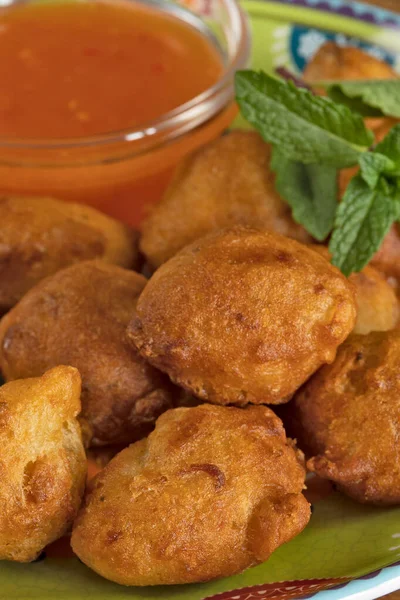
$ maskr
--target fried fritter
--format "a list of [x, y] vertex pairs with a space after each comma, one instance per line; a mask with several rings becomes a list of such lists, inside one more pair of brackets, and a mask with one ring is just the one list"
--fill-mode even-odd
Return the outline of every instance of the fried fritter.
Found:
[[328, 41], [320, 47], [306, 67], [303, 74], [305, 80], [312, 83], [320, 81], [333, 80], [358, 80], [381, 79], [390, 79], [398, 77], [396, 72], [385, 62], [373, 56], [358, 48], [349, 46], [340, 46], [331, 41]]
[[400, 380], [399, 373], [400, 351], [400, 331], [396, 330], [389, 332], [374, 332], [367, 335], [353, 335], [340, 348], [334, 363], [321, 369], [303, 388], [287, 408], [290, 413], [290, 426], [300, 445], [311, 457], [307, 464], [308, 468], [322, 477], [334, 481], [343, 492], [360, 502], [378, 504], [400, 504], [400, 450], [398, 441], [400, 434]]
[[213, 233], [187, 247], [166, 263], [155, 273], [138, 300], [136, 313], [128, 329], [128, 334], [142, 356], [169, 375], [172, 380], [201, 398], [218, 404], [279, 403], [287, 401], [318, 367], [334, 359], [338, 345], [343, 342], [354, 326], [356, 310], [352, 286], [340, 272], [310, 248], [272, 232], [238, 227], [231, 230]]
[[[357, 317], [353, 333], [363, 334], [367, 334], [373, 331], [387, 331], [395, 328], [399, 320], [400, 312], [399, 302], [394, 289], [383, 276], [376, 269], [371, 266], [367, 266], [359, 273], [354, 273], [350, 275], [350, 280], [354, 286], [356, 293]], [[327, 247], [320, 245], [314, 245], [311, 247], [328, 260], [331, 256]]]
[[[358, 48], [347, 46], [340, 46], [332, 42], [326, 42], [319, 49], [306, 67], [303, 76], [306, 81], [312, 84], [325, 80], [366, 80], [397, 79], [399, 76], [388, 63], [373, 56]], [[374, 131], [376, 142], [381, 141], [397, 121], [388, 117], [366, 118], [366, 125]], [[322, 88], [319, 93], [325, 93]]]
[[88, 206], [65, 202], [51, 198], [29, 197], [0, 197], [0, 311], [4, 312], [17, 303], [24, 294], [40, 280], [71, 264], [81, 261], [99, 258], [109, 263], [127, 267], [134, 267], [137, 261], [137, 236], [124, 225]]
[[35, 560], [46, 545], [62, 536], [70, 527], [78, 511], [84, 490], [86, 473], [86, 459], [79, 425], [76, 417], [80, 410], [80, 399], [81, 381], [78, 371], [72, 367], [58, 366], [45, 373], [42, 377], [11, 382], [0, 388], [0, 442], [1, 448], [0, 467], [0, 559], [27, 562]]
[[74, 526], [72, 537], [72, 548], [84, 563], [106, 578], [127, 585], [179, 584], [204, 581], [232, 575], [266, 560], [274, 550], [301, 532], [310, 519], [310, 507], [303, 495], [305, 473], [302, 456], [286, 438], [281, 421], [267, 407], [249, 407], [245, 409], [202, 405], [195, 408], [181, 408], [169, 411], [158, 419], [155, 431], [145, 440], [140, 441], [119, 453], [95, 479], [93, 489]]
[[71, 266], [40, 282], [3, 318], [0, 324], [0, 367], [7, 380], [39, 375], [52, 366], [59, 364], [69, 364], [79, 369], [82, 379], [82, 417], [87, 420], [92, 429], [94, 445], [129, 443], [147, 434], [160, 414], [172, 406], [171, 395], [171, 384], [167, 377], [146, 363], [131, 346], [126, 338], [126, 327], [131, 317], [136, 300], [146, 284], [145, 278], [138, 274], [100, 261], [88, 261]]
[[388, 277], [392, 277], [399, 281], [400, 279], [400, 231], [399, 224], [395, 223], [391, 228], [385, 238], [379, 250], [372, 259], [371, 264], [374, 266]]
[[353, 273], [350, 277], [350, 281], [353, 283], [356, 290], [357, 314], [357, 319], [353, 332], [360, 334], [367, 334], [373, 331], [387, 331], [395, 328], [399, 320], [400, 313], [399, 308], [399, 303], [394, 289], [382, 275], [376, 269], [371, 266], [366, 266], [361, 273]]
[[275, 174], [270, 170], [271, 148], [256, 132], [237, 130], [217, 139], [187, 158], [182, 164], [162, 201], [154, 209], [143, 225], [140, 246], [149, 263], [156, 268], [173, 256], [186, 245], [216, 229], [240, 225], [266, 228], [303, 242], [311, 241], [310, 237], [304, 229], [293, 221], [290, 207], [275, 190]]

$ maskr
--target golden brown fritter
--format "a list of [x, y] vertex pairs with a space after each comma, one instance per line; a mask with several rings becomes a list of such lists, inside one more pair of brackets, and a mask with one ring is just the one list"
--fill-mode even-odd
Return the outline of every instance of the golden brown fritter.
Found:
[[34, 560], [46, 545], [62, 536], [70, 527], [78, 511], [84, 490], [86, 473], [86, 459], [79, 425], [76, 417], [80, 410], [80, 399], [81, 381], [78, 371], [72, 367], [58, 366], [45, 373], [42, 377], [11, 382], [0, 388], [0, 443], [1, 449], [0, 466], [0, 559], [27, 562]]
[[275, 190], [275, 177], [270, 168], [271, 148], [256, 132], [236, 130], [214, 141], [187, 158], [182, 164], [162, 201], [154, 209], [143, 225], [140, 246], [149, 263], [156, 268], [173, 256], [186, 245], [216, 229], [229, 227], [239, 224], [254, 227], [266, 228], [303, 242], [310, 241], [310, 237], [304, 229], [293, 221], [290, 207]]
[[17, 303], [24, 294], [40, 280], [71, 264], [90, 259], [101, 259], [108, 263], [115, 264], [125, 267], [134, 267], [137, 261], [137, 235], [122, 224], [88, 206], [65, 202], [51, 198], [31, 197], [0, 197], [0, 311], [4, 312]]
[[[114, 456], [126, 447], [126, 443], [121, 445], [93, 446], [87, 450], [88, 466], [88, 479], [90, 479], [109, 463]], [[184, 390], [180, 388], [175, 388], [173, 400], [174, 407], [188, 407], [197, 406], [202, 403], [199, 399], [189, 394]]]
[[349, 80], [390, 79], [398, 77], [396, 73], [386, 62], [380, 60], [358, 48], [347, 46], [340, 46], [330, 41], [328, 41], [320, 47], [306, 67], [303, 74], [304, 79], [311, 83], [329, 80]]
[[301, 532], [310, 519], [310, 506], [302, 494], [305, 474], [302, 456], [286, 438], [281, 421], [267, 407], [249, 407], [245, 409], [201, 405], [195, 408], [181, 408], [169, 411], [158, 419], [155, 431], [148, 437], [119, 453], [95, 479], [93, 489], [74, 526], [71, 546], [82, 561], [104, 577], [125, 585], [179, 584], [204, 581], [232, 575], [266, 560], [275, 549]]
[[400, 281], [400, 231], [399, 224], [395, 223], [391, 228], [389, 232], [386, 236], [380, 249], [375, 255], [370, 263], [374, 266], [388, 277], [392, 277]]
[[334, 481], [342, 491], [358, 501], [376, 504], [400, 504], [400, 449], [398, 441], [400, 434], [400, 330], [388, 332], [376, 332], [365, 335], [351, 336], [340, 348], [334, 363], [321, 369], [303, 388], [286, 409], [290, 414], [290, 428], [297, 437], [301, 448], [307, 451], [311, 457], [307, 464], [308, 468], [322, 477]]
[[71, 266], [40, 282], [3, 318], [0, 324], [0, 366], [6, 380], [39, 375], [52, 366], [59, 364], [69, 364], [78, 368], [82, 377], [82, 415], [92, 428], [94, 445], [129, 443], [149, 433], [158, 415], [172, 406], [171, 385], [167, 377], [146, 363], [131, 346], [126, 338], [126, 327], [131, 317], [137, 298], [147, 282], [140, 274], [98, 261], [88, 261]]
[[128, 328], [128, 334], [142, 356], [169, 375], [171, 379], [201, 398], [218, 404], [279, 403], [286, 402], [317, 368], [334, 359], [338, 345], [343, 342], [354, 326], [356, 310], [352, 286], [340, 272], [310, 248], [272, 232], [238, 227], [211, 234], [187, 247], [166, 263], [155, 273], [138, 300], [136, 314]]
[[[386, 62], [376, 58], [361, 49], [353, 47], [345, 47], [337, 45], [333, 42], [327, 42], [322, 45], [308, 64], [303, 74], [304, 80], [312, 84], [324, 80], [363, 80], [398, 79], [398, 74]], [[397, 121], [390, 117], [366, 118], [366, 125], [374, 131], [376, 141], [381, 141]], [[320, 93], [325, 94], [324, 90], [320, 89]]]
[[350, 277], [350, 281], [353, 283], [356, 290], [357, 314], [357, 319], [353, 332], [366, 335], [372, 331], [387, 331], [395, 328], [399, 320], [400, 313], [399, 308], [399, 302], [394, 289], [382, 275], [376, 269], [371, 266], [366, 266], [361, 273], [353, 273]]
[[[400, 312], [399, 302], [394, 289], [383, 276], [376, 269], [371, 266], [367, 266], [359, 273], [355, 273], [351, 274], [349, 279], [355, 288], [357, 309], [357, 317], [353, 333], [363, 334], [367, 334], [373, 331], [387, 331], [395, 328], [399, 320]], [[327, 247], [322, 245], [313, 245], [312, 248], [318, 252], [328, 260], [332, 257]]]

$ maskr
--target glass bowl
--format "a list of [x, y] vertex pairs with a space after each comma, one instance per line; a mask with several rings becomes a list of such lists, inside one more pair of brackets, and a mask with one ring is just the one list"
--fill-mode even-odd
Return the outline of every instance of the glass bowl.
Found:
[[[144, 123], [139, 127], [88, 137], [65, 139], [0, 139], [0, 194], [50, 195], [61, 198], [90, 204], [133, 225], [137, 225], [150, 204], [159, 199], [168, 183], [177, 164], [183, 156], [216, 137], [231, 123], [236, 113], [234, 100], [233, 79], [235, 71], [246, 66], [250, 52], [250, 34], [246, 16], [235, 0], [183, 0], [187, 6], [166, 0], [119, 0], [125, 3], [140, 3], [168, 13], [194, 27], [216, 45], [222, 55], [224, 66], [222, 74], [218, 82], [191, 100], [151, 122]], [[0, 10], [12, 10], [13, 6], [38, 0], [0, 0]], [[89, 2], [101, 2], [101, 0], [81, 0]]]

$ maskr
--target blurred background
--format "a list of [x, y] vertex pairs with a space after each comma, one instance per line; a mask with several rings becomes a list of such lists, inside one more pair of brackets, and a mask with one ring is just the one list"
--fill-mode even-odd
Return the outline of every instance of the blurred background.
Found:
[[366, 3], [378, 5], [382, 6], [382, 7], [400, 12], [400, 1], [398, 0], [377, 0], [373, 1], [369, 0], [364, 0], [366, 1]]

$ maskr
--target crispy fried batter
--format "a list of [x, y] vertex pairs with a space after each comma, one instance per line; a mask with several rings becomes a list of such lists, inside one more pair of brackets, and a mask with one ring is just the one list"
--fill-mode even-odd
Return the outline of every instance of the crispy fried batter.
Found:
[[70, 364], [78, 368], [82, 377], [82, 415], [89, 423], [93, 432], [92, 443], [96, 445], [133, 442], [149, 432], [159, 414], [172, 406], [171, 385], [167, 377], [146, 363], [131, 346], [126, 338], [125, 331], [137, 299], [146, 284], [145, 278], [138, 274], [100, 261], [89, 261], [71, 266], [42, 281], [25, 296], [2, 320], [0, 326], [0, 365], [5, 378], [9, 380], [41, 374], [50, 367], [59, 364]]
[[[387, 331], [395, 328], [399, 320], [400, 312], [399, 302], [394, 289], [382, 275], [376, 269], [371, 266], [366, 266], [361, 273], [352, 273], [349, 279], [354, 286], [356, 293], [357, 313], [357, 317], [353, 333], [367, 334], [373, 331]], [[331, 256], [327, 247], [322, 245], [314, 245], [311, 247], [329, 260]]]
[[0, 444], [1, 448], [0, 467], [0, 559], [28, 562], [34, 560], [46, 545], [62, 536], [70, 527], [79, 509], [84, 489], [86, 473], [86, 459], [79, 425], [76, 418], [80, 410], [80, 395], [81, 383], [78, 371], [72, 367], [60, 366], [49, 371], [39, 378], [15, 381], [0, 387]]
[[[327, 42], [322, 45], [308, 64], [303, 74], [304, 80], [312, 84], [325, 80], [365, 80], [396, 79], [400, 76], [384, 61], [380, 60], [358, 48], [341, 46], [337, 45], [333, 42]], [[376, 142], [381, 141], [398, 120], [388, 117], [366, 118], [366, 125], [374, 131]], [[322, 88], [319, 93], [324, 94], [325, 92]]]
[[98, 258], [110, 263], [126, 267], [134, 267], [137, 261], [136, 235], [124, 225], [88, 206], [70, 203], [50, 198], [32, 197], [0, 197], [0, 310], [4, 312], [17, 303], [22, 296], [41, 279], [71, 264], [81, 261]]
[[154, 275], [139, 298], [136, 314], [128, 328], [128, 335], [144, 357], [170, 375], [171, 379], [201, 398], [218, 404], [279, 403], [287, 401], [319, 366], [334, 359], [338, 345], [343, 342], [354, 326], [356, 309], [352, 286], [340, 272], [315, 252], [293, 240], [271, 232], [238, 227], [231, 230], [213, 233], [187, 247], [160, 268]]
[[372, 259], [371, 264], [375, 266], [379, 270], [389, 277], [393, 277], [397, 280], [400, 280], [400, 231], [399, 224], [395, 223], [391, 228], [389, 232], [386, 236], [379, 250]]
[[328, 41], [320, 47], [306, 67], [303, 76], [305, 80], [312, 83], [327, 80], [347, 80], [390, 79], [398, 77], [396, 73], [386, 62], [380, 60], [358, 48], [347, 46], [340, 46], [331, 41]]
[[302, 457], [286, 437], [281, 421], [267, 407], [250, 407], [243, 409], [203, 405], [193, 408], [181, 408], [169, 411], [158, 419], [155, 431], [148, 438], [133, 445], [116, 456], [95, 479], [93, 489], [74, 526], [72, 548], [82, 561], [104, 577], [125, 585], [147, 585], [188, 583], [229, 576], [266, 560], [275, 549], [295, 536], [304, 528], [310, 518], [310, 508], [302, 493], [305, 475]]
[[[253, 227], [266, 228], [306, 243], [312, 240], [304, 229], [293, 221], [290, 207], [275, 190], [275, 177], [270, 168], [271, 147], [255, 132], [237, 130], [214, 141], [187, 158], [182, 164], [162, 201], [155, 207], [143, 225], [140, 246], [150, 265], [155, 269], [188, 244], [216, 229], [231, 227], [238, 224]], [[397, 74], [385, 63], [356, 48], [341, 47], [329, 42], [322, 46], [305, 70], [304, 78], [311, 83], [324, 79], [375, 79], [396, 78]], [[377, 140], [381, 140], [397, 121], [389, 118], [367, 119], [368, 124], [374, 131]]]
[[321, 369], [304, 387], [287, 407], [292, 431], [297, 436], [300, 446], [312, 456], [306, 465], [321, 477], [335, 481], [341, 490], [358, 501], [376, 504], [400, 504], [400, 449], [398, 441], [400, 434], [400, 379], [399, 375], [400, 349], [400, 330], [388, 332], [374, 332], [365, 336], [359, 335], [351, 336], [341, 347], [334, 363]]
[[310, 237], [303, 228], [292, 220], [290, 206], [275, 192], [275, 177], [270, 168], [271, 149], [256, 132], [236, 130], [216, 140], [190, 156], [184, 161], [161, 203], [157, 205], [143, 225], [140, 246], [150, 263], [155, 269], [188, 244], [216, 229], [240, 224], [253, 227], [264, 227], [304, 242], [310, 241]]
[[350, 277], [350, 281], [353, 283], [356, 290], [357, 314], [357, 319], [353, 332], [360, 334], [367, 334], [373, 331], [387, 331], [395, 328], [399, 320], [399, 303], [394, 289], [382, 275], [376, 269], [371, 266], [366, 266], [361, 273], [353, 273]]

